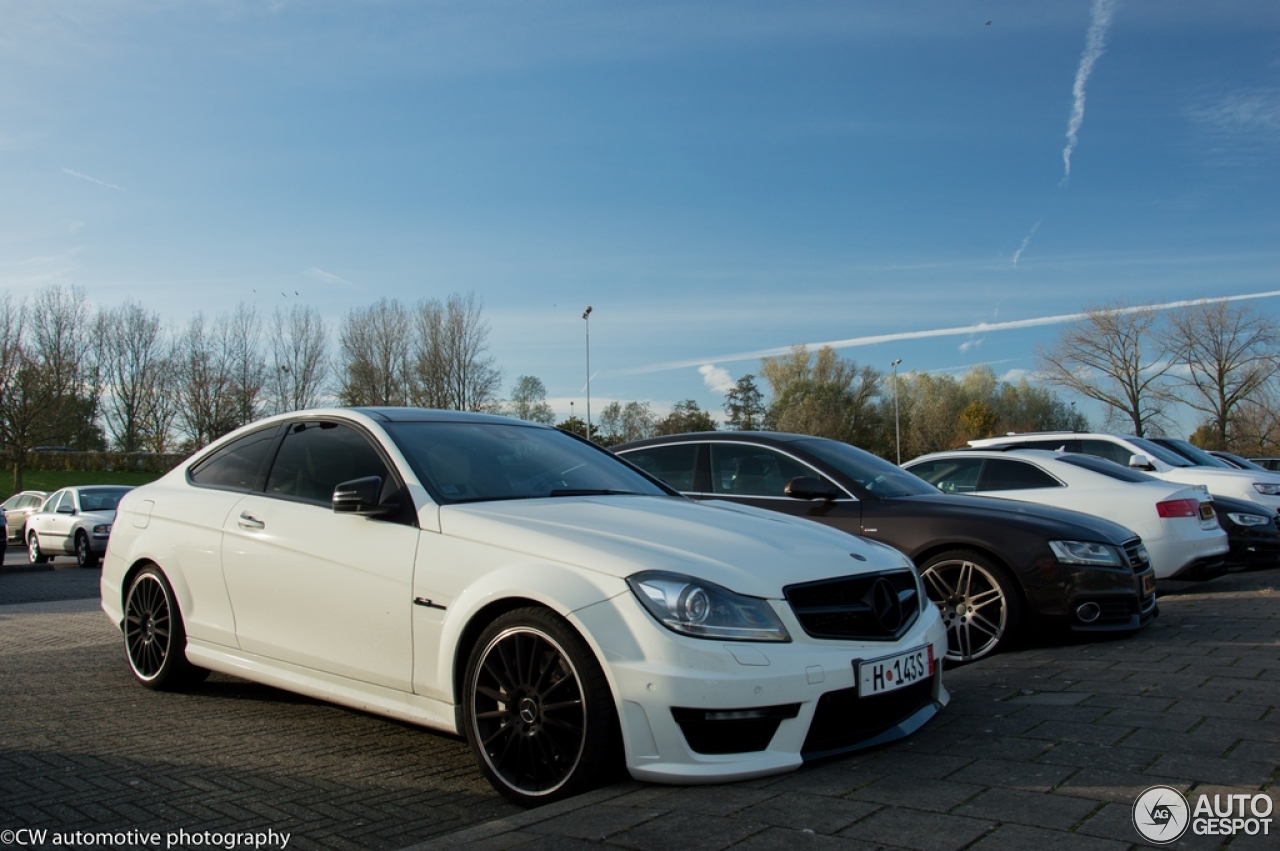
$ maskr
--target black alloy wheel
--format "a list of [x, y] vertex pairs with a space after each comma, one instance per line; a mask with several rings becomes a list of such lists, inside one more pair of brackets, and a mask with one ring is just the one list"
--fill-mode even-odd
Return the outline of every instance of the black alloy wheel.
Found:
[[192, 665], [185, 657], [186, 635], [180, 612], [176, 604], [171, 587], [160, 569], [152, 565], [142, 569], [131, 582], [125, 601], [124, 633], [126, 653], [133, 673], [142, 685], [154, 690], [175, 690], [197, 683], [209, 674], [207, 670]]
[[1021, 602], [1016, 588], [1005, 570], [988, 558], [972, 551], [958, 550], [943, 553], [930, 559], [922, 565], [921, 573], [926, 592], [932, 602], [939, 608], [948, 636], [947, 660], [954, 663], [972, 662], [987, 656], [1008, 645], [1021, 626]]
[[492, 785], [507, 798], [523, 806], [537, 806], [577, 794], [598, 785], [619, 764], [620, 738], [614, 702], [606, 679], [588, 644], [566, 623], [548, 609], [529, 608], [512, 611], [498, 618], [480, 637], [471, 653], [464, 681], [464, 730], [477, 760]]

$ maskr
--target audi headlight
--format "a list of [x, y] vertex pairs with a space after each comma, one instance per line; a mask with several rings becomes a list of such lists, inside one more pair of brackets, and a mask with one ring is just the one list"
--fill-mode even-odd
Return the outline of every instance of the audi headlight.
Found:
[[1270, 523], [1270, 517], [1249, 513], [1242, 513], [1230, 512], [1226, 515], [1235, 523], [1241, 526], [1262, 526]]
[[715, 584], [675, 573], [651, 571], [633, 575], [626, 580], [645, 609], [667, 628], [675, 632], [693, 637], [726, 640], [788, 642], [791, 638], [767, 600], [738, 594]]
[[1060, 563], [1114, 567], [1123, 567], [1124, 563], [1117, 549], [1101, 543], [1077, 541], [1049, 541], [1050, 546]]
[[1272, 496], [1280, 496], [1280, 483], [1255, 482], [1253, 485], [1254, 489], [1263, 495]]

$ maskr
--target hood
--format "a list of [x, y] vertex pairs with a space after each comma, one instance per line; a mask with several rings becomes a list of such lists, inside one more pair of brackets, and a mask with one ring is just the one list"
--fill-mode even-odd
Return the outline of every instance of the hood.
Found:
[[996, 518], [1003, 525], [1034, 532], [1047, 538], [1060, 539], [1104, 541], [1118, 545], [1134, 537], [1135, 533], [1124, 526], [1091, 514], [1009, 498], [1002, 498], [998, 505], [992, 503], [990, 497], [940, 493], [899, 497], [895, 500], [929, 507], [929, 512], [958, 519], [971, 518], [989, 522]]
[[110, 510], [82, 511], [75, 518], [87, 524], [106, 523], [113, 523], [117, 513], [115, 509]]
[[723, 504], [699, 504], [681, 497], [629, 496], [591, 496], [507, 501], [441, 506], [441, 533], [503, 548], [535, 558], [556, 561], [622, 578], [643, 570], [664, 570], [695, 576], [750, 596], [780, 598], [782, 587], [787, 584], [911, 566], [905, 556], [889, 547], [817, 524], [766, 511]]

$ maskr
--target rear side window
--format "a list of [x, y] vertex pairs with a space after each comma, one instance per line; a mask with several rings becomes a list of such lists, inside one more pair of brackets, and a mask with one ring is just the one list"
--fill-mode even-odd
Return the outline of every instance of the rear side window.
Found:
[[260, 483], [267, 455], [273, 444], [278, 429], [274, 427], [252, 433], [233, 441], [193, 466], [188, 474], [191, 481], [199, 486], [249, 491]]
[[987, 459], [979, 485], [979, 491], [997, 491], [1059, 487], [1061, 483], [1043, 470], [1029, 463], [1006, 459]]
[[694, 485], [698, 445], [692, 443], [647, 448], [625, 453], [621, 456], [629, 462], [681, 492], [690, 492], [695, 490]]

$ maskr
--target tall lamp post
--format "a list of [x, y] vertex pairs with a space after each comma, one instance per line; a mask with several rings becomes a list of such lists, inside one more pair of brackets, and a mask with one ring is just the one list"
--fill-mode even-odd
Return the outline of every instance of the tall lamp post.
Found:
[[902, 362], [900, 358], [892, 361], [891, 366], [893, 370], [894, 399], [895, 419], [895, 434], [896, 444], [897, 464], [901, 465], [900, 415], [899, 417], [899, 392], [897, 366]]
[[581, 317], [585, 320], [586, 336], [586, 438], [591, 441], [591, 422], [590, 389], [591, 374], [590, 365], [590, 350], [589, 317], [593, 309], [591, 306], [587, 306]]

